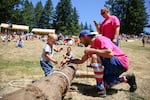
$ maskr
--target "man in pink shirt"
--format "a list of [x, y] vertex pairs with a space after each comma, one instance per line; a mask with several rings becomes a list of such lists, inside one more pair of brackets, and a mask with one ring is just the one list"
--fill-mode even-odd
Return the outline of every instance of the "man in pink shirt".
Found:
[[[82, 44], [86, 45], [85, 46], [84, 54], [81, 59], [74, 59], [69, 62], [73, 63], [78, 64], [84, 63], [90, 56], [91, 60], [91, 67], [92, 67], [94, 72], [97, 85], [97, 89], [102, 92], [98, 92], [103, 95], [105, 94], [106, 88], [109, 88], [119, 83], [124, 82], [128, 83], [130, 86], [130, 91], [133, 92], [137, 89], [136, 81], [135, 76], [134, 74], [131, 74], [120, 77], [120, 76], [122, 73], [127, 71], [129, 67], [129, 63], [127, 55], [118, 47], [108, 38], [107, 37], [93, 34], [88, 30], [82, 30], [80, 33], [79, 37]], [[105, 83], [105, 87], [104, 85]]]
[[101, 9], [101, 14], [104, 18], [104, 19], [100, 24], [99, 26], [95, 21], [94, 21], [96, 28], [100, 35], [101, 33], [102, 35], [107, 37], [113, 41], [118, 47], [119, 43], [119, 37], [118, 39], [120, 28], [120, 22], [118, 18], [116, 16], [110, 15], [109, 9], [105, 7]]

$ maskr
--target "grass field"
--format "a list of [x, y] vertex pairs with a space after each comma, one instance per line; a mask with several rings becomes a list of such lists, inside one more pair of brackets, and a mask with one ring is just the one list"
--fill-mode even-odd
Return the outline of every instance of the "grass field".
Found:
[[[80, 91], [67, 92], [66, 97], [65, 95], [65, 100], [104, 100], [102, 99], [109, 100], [122, 100], [120, 99], [127, 100], [150, 100], [150, 48], [150, 44], [146, 44], [146, 46], [142, 48], [142, 44], [141, 41], [137, 40], [133, 41], [135, 42], [129, 42], [121, 41], [121, 43], [120, 48], [129, 56], [130, 66], [129, 70], [125, 73], [123, 74], [131, 73], [131, 72], [135, 73], [138, 86], [138, 90], [134, 93], [130, 93], [128, 90], [129, 88], [128, 84], [123, 83], [113, 87], [118, 92], [112, 92], [112, 94], [108, 95], [104, 98], [98, 97], [91, 95], [85, 95], [82, 90], [84, 88], [91, 87], [96, 84], [94, 79], [87, 78], [81, 79], [83, 78], [74, 78], [73, 83], [79, 90]], [[16, 83], [16, 84], [25, 86], [25, 85], [31, 83], [29, 82], [25, 83], [27, 79], [28, 80], [38, 80], [42, 77], [44, 76], [43, 71], [42, 71], [40, 66], [39, 61], [42, 51], [42, 49], [45, 44], [45, 43], [39, 40], [35, 40], [31, 41], [25, 41], [25, 47], [21, 48], [16, 48], [15, 46], [16, 42], [0, 42], [0, 96], [14, 91], [21, 88], [17, 87], [13, 87], [8, 84], [10, 81], [15, 80], [24, 80], [20, 82], [22, 83]], [[71, 46], [73, 52], [76, 58], [77, 57], [81, 57], [83, 53], [84, 48], [83, 47]], [[64, 49], [63, 51], [59, 53], [55, 53], [54, 56], [59, 62], [62, 58], [63, 60], [62, 55], [65, 54], [67, 46], [63, 45], [58, 45], [60, 46], [56, 46], [56, 48], [63, 47]], [[78, 65], [78, 70], [83, 70], [88, 72], [93, 70], [85, 67], [90, 62], [85, 62], [84, 64]], [[58, 64], [54, 66], [58, 67]]]

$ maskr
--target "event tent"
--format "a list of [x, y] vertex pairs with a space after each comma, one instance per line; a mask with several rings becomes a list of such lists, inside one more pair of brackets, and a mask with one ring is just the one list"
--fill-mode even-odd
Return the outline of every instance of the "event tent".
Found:
[[33, 28], [31, 32], [33, 32], [35, 34], [40, 34], [44, 35], [49, 34], [55, 34], [55, 29], [43, 29], [37, 28]]
[[22, 25], [10, 24], [2, 23], [1, 22], [0, 27], [4, 29], [15, 30], [24, 31], [28, 32], [29, 30], [29, 26]]

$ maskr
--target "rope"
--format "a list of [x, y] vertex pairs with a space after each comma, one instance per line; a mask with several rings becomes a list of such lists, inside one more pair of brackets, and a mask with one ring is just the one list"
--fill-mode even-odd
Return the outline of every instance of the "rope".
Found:
[[13, 80], [11, 81], [7, 84], [13, 87], [22, 88], [26, 87], [24, 86], [22, 86], [14, 84], [14, 82], [24, 82], [22, 81], [32, 82], [32, 80]]
[[1, 99], [4, 97], [0, 96], [0, 100]]
[[52, 73], [52, 74], [57, 73], [63, 75], [66, 79], [68, 83], [68, 88], [69, 88], [71, 84], [70, 81], [69, 77], [64, 73], [61, 71], [54, 70]]

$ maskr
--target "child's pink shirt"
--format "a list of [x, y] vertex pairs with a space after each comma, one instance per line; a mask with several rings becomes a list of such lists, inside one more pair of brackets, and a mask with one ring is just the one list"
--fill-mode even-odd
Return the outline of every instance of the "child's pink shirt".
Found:
[[115, 16], [108, 16], [110, 17], [104, 20], [100, 23], [100, 30], [104, 36], [108, 37], [109, 38], [113, 39], [115, 34], [115, 28], [118, 26], [120, 26], [120, 22], [118, 18]]

